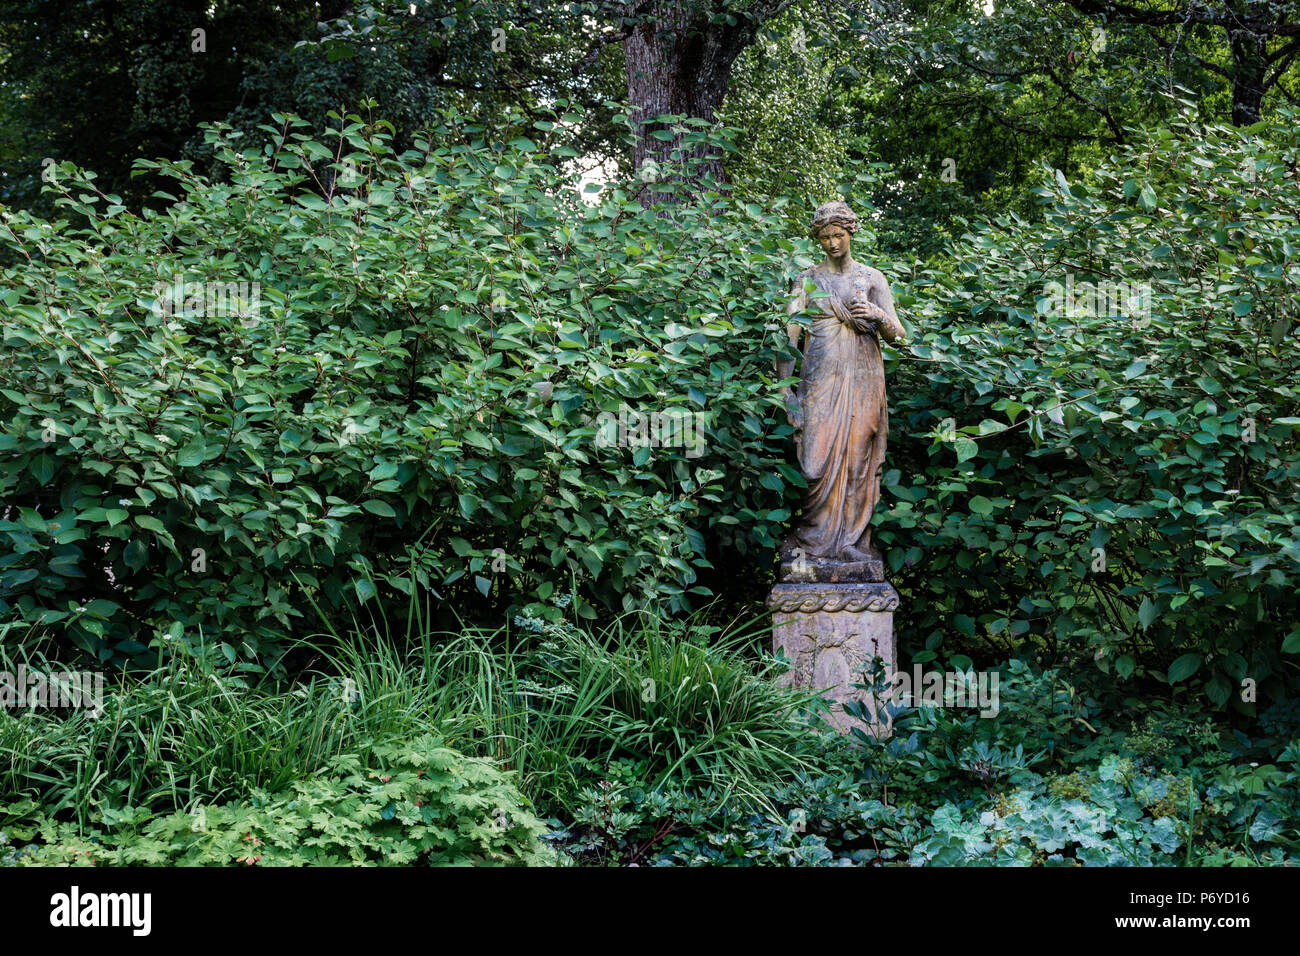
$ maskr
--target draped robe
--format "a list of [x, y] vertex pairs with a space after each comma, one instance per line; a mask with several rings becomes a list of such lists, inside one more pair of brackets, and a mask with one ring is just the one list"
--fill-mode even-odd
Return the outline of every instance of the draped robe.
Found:
[[883, 361], [876, 332], [861, 331], [848, 309], [856, 296], [868, 297], [869, 271], [857, 262], [848, 277], [838, 277], [814, 268], [807, 274], [828, 297], [812, 301], [821, 308], [812, 312], [797, 399], [803, 414], [803, 432], [799, 452], [801, 470], [809, 484], [800, 525], [788, 542], [788, 546], [802, 548], [806, 557], [840, 559], [858, 557], [844, 551], [849, 547], [868, 552], [870, 535], [869, 523], [878, 499], [887, 438], [887, 409]]

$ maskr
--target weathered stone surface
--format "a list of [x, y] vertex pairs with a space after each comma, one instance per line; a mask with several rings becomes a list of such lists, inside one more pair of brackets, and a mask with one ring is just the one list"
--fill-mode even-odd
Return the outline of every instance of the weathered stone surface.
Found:
[[[767, 603], [774, 612], [774, 647], [794, 661], [788, 680], [797, 686], [824, 691], [836, 703], [830, 719], [841, 732], [849, 732], [855, 720], [843, 711], [844, 702], [861, 699], [875, 713], [870, 693], [852, 687], [875, 656], [883, 659], [891, 676], [897, 662], [892, 619], [899, 595], [885, 579], [882, 557], [871, 543], [871, 521], [879, 500], [889, 427], [882, 344], [903, 342], [908, 332], [897, 317], [889, 282], [881, 272], [853, 259], [850, 246], [860, 220], [845, 202], [835, 199], [818, 207], [808, 230], [826, 254], [823, 262], [799, 274], [787, 305], [790, 356], [777, 358], [777, 378], [792, 380], [798, 367], [798, 386], [783, 393], [789, 423], [795, 431], [801, 473], [809, 481], [799, 519], [779, 549], [780, 575]], [[889, 734], [887, 715], [882, 714], [862, 729], [881, 735]]]
[[841, 561], [821, 559], [783, 560], [780, 565], [778, 581], [785, 582], [826, 583], [859, 582], [885, 582], [883, 561], [878, 557], [870, 557], [862, 561]]
[[[814, 582], [849, 580], [842, 576], [828, 577], [799, 563], [804, 560], [829, 559], [848, 565], [869, 564], [880, 556], [871, 548], [871, 519], [878, 503], [885, 457], [888, 419], [882, 342], [900, 343], [907, 334], [896, 313], [889, 282], [881, 272], [855, 260], [850, 248], [859, 218], [843, 200], [834, 200], [817, 207], [809, 231], [827, 255], [823, 261], [799, 274], [786, 309], [792, 318], [787, 331], [794, 358], [778, 357], [775, 370], [782, 381], [793, 378], [798, 364], [798, 386], [783, 393], [789, 423], [795, 430], [801, 471], [808, 483], [800, 518], [780, 549], [782, 560], [791, 562], [792, 579]], [[858, 579], [884, 579], [873, 567]]]
[[[887, 714], [877, 712], [872, 693], [852, 686], [863, 681], [862, 672], [876, 656], [882, 659], [890, 675], [896, 670], [896, 646], [891, 617], [899, 602], [898, 593], [887, 581], [850, 583], [784, 582], [775, 585], [766, 604], [774, 612], [773, 651], [784, 654], [793, 664], [783, 682], [802, 689], [816, 689], [835, 702], [828, 719], [842, 733], [848, 733], [854, 725], [875, 736], [888, 736], [890, 729]], [[864, 723], [844, 712], [843, 703], [853, 700], [863, 701], [869, 714], [877, 714], [875, 723]]]

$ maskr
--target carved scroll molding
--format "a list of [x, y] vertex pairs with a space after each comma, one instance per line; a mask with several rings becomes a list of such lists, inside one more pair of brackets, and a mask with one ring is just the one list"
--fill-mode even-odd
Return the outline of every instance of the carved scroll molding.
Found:
[[864, 583], [780, 583], [774, 586], [765, 604], [772, 611], [787, 613], [850, 612], [870, 612], [896, 611], [899, 605], [899, 594], [887, 581]]

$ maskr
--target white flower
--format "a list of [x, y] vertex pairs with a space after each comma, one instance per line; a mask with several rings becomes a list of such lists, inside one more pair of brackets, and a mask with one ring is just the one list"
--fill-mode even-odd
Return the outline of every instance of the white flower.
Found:
[[130, 505], [132, 503], [131, 499], [119, 499], [118, 501], [119, 505], [126, 506]]
[[172, 440], [167, 436], [162, 434], [158, 434], [154, 436], [159, 442], [166, 443], [170, 442]]
[[232, 363], [236, 365], [240, 365], [244, 364], [243, 358], [237, 356], [232, 359]]

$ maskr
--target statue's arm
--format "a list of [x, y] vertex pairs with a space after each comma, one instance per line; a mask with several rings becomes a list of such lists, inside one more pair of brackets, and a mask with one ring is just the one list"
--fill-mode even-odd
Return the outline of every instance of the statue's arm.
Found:
[[881, 337], [893, 344], [906, 339], [907, 333], [897, 316], [891, 292], [887, 281], [883, 275], [877, 271], [874, 275], [870, 290], [870, 300], [881, 310], [878, 319], [878, 327]]
[[[806, 294], [802, 291], [803, 278], [799, 279], [786, 308], [787, 315], [791, 317], [801, 312], [806, 306]], [[787, 331], [790, 347], [798, 352], [803, 329], [796, 323], [791, 322], [787, 326]], [[782, 379], [790, 378], [794, 373], [795, 359], [777, 359], [777, 368], [778, 376]]]
[[[804, 277], [800, 276], [796, 281], [796, 285], [786, 309], [787, 315], [791, 317], [800, 313], [807, 307], [807, 297], [803, 288]], [[787, 417], [795, 428], [800, 427], [800, 418], [797, 398], [792, 388], [785, 388], [782, 393], [787, 407]], [[795, 370], [795, 358], [778, 358], [776, 362], [777, 377], [783, 380], [793, 377]], [[792, 322], [787, 325], [787, 333], [790, 347], [793, 351], [800, 352], [800, 345], [804, 330], [799, 324]]]

